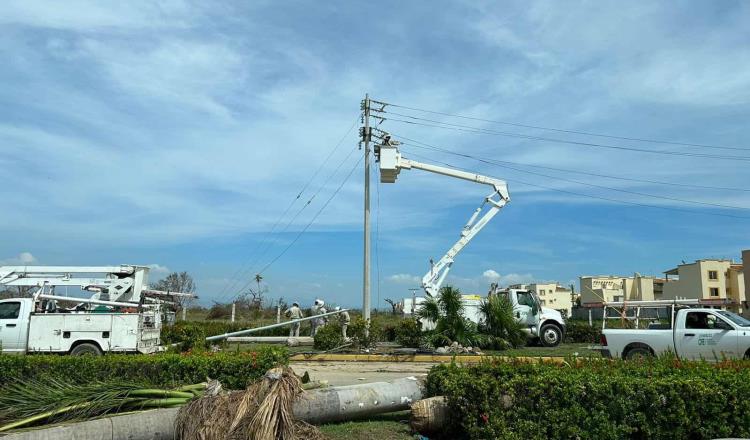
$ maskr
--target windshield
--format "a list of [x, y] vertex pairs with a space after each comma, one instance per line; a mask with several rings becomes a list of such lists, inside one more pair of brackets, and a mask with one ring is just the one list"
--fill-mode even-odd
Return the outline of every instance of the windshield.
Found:
[[720, 315], [730, 320], [737, 325], [743, 327], [750, 327], [750, 320], [743, 317], [732, 312], [724, 311], [717, 311]]

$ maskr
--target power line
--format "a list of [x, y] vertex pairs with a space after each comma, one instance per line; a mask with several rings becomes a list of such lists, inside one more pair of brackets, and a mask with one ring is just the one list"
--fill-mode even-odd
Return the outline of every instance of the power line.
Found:
[[[275, 233], [276, 229], [292, 208], [330, 160], [334, 154], [335, 154], [357, 124], [362, 113], [360, 113], [346, 132], [334, 146], [312, 175], [303, 186], [296, 196], [277, 219], [270, 230], [264, 236], [260, 244], [254, 248], [254, 251], [244, 264], [242, 264], [225, 285], [218, 296], [223, 300], [228, 290], [232, 290], [239, 284], [243, 282], [242, 279], [246, 277], [261, 257], [259, 251], [268, 243], [271, 236]], [[310, 200], [305, 206], [311, 202]]]
[[510, 137], [532, 140], [575, 145], [590, 147], [611, 149], [623, 151], [628, 151], [675, 156], [695, 157], [728, 160], [750, 161], [750, 157], [740, 156], [731, 156], [678, 151], [658, 150], [653, 150], [641, 148], [620, 146], [568, 140], [521, 134], [517, 133], [503, 132], [476, 127], [464, 126], [421, 118], [410, 117], [418, 121], [409, 121], [393, 118], [385, 118], [387, 121], [398, 122], [406, 124], [459, 131], [477, 134], [481, 134]]
[[363, 155], [357, 161], [341, 183], [334, 192], [308, 223], [286, 247], [274, 258], [262, 268], [259, 272], [261, 275], [266, 270], [286, 253], [310, 227], [313, 223], [340, 191], [363, 160]]
[[[750, 219], [748, 216], [741, 216], [729, 214], [701, 211], [696, 211], [667, 206], [655, 205], [648, 204], [623, 200], [577, 192], [525, 182], [517, 179], [506, 179], [519, 183], [539, 188], [580, 196], [609, 201], [612, 202], [660, 209], [677, 211], [695, 214], [699, 214], [744, 219]], [[435, 147], [437, 151], [445, 152], [451, 154], [472, 159], [487, 164], [504, 167], [505, 166], [496, 164], [491, 161], [465, 154], [452, 152], [448, 150], [441, 149], [440, 147]], [[429, 160], [459, 169], [463, 169], [454, 165], [429, 158]], [[602, 188], [607, 189], [615, 190], [617, 189], [606, 187]], [[520, 172], [528, 172], [523, 170], [517, 170]]]
[[[569, 169], [552, 167], [547, 166], [493, 159], [482, 158], [482, 159], [498, 163], [546, 169], [556, 171], [587, 175], [591, 176], [608, 178], [612, 179], [670, 186], [690, 188], [716, 190], [738, 191], [745, 192], [750, 192], [750, 189], [744, 188], [725, 187], [678, 183], [624, 177]], [[402, 136], [398, 136], [403, 139], [435, 149], [435, 151], [441, 151], [447, 153], [469, 158], [474, 158], [464, 154], [447, 150], [412, 139]]]
[[511, 126], [557, 132], [589, 136], [632, 141], [664, 144], [717, 149], [731, 150], [750, 151], [750, 148], [721, 146], [706, 144], [691, 143], [644, 138], [620, 136], [582, 131], [538, 126], [505, 121], [487, 119], [456, 114], [447, 113], [419, 108], [387, 103], [373, 100], [373, 102], [383, 105], [432, 114], [477, 121]]

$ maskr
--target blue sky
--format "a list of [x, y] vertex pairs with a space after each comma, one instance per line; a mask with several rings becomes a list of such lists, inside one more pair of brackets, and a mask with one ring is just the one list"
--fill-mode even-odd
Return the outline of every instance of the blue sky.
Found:
[[[0, 200], [1, 264], [149, 264], [156, 279], [171, 270], [193, 273], [203, 302], [228, 301], [254, 273], [281, 253], [323, 205], [357, 163], [356, 130], [350, 131], [364, 93], [387, 102], [486, 119], [615, 135], [750, 149], [750, 6], [744, 2], [647, 3], [643, 2], [265, 2], [100, 2], [88, 1], [50, 2], [6, 1], [0, 9]], [[458, 257], [448, 280], [467, 292], [485, 293], [490, 281], [556, 280], [566, 284], [584, 274], [657, 274], [684, 260], [713, 257], [738, 258], [741, 249], [750, 247], [750, 218], [750, 185], [748, 161], [645, 153], [463, 132], [387, 121], [380, 128], [450, 150], [500, 160], [637, 179], [737, 189], [712, 190], [628, 181], [525, 167], [549, 178], [431, 151], [403, 151], [508, 180], [513, 200]], [[373, 188], [373, 224], [378, 224], [373, 257], [373, 300], [404, 297], [428, 268], [429, 257], [440, 258], [487, 191], [482, 187], [413, 170], [403, 172], [396, 184]], [[271, 295], [311, 303], [316, 296], [344, 305], [361, 305], [362, 173], [361, 166], [295, 244], [263, 272]], [[527, 135], [655, 150], [747, 157], [750, 152], [591, 137], [413, 113], [421, 117]], [[584, 186], [571, 180], [684, 200], [744, 207], [727, 209]], [[267, 233], [313, 175], [313, 180], [273, 235]], [[573, 193], [672, 208], [667, 210], [617, 203]], [[316, 191], [315, 199], [292, 221], [293, 216]], [[344, 140], [328, 161], [323, 161], [343, 136]]]

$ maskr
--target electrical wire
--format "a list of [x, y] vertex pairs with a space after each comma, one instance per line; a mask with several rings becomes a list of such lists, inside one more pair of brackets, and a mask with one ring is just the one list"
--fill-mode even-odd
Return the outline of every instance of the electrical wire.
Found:
[[[750, 192], [750, 189], [745, 188], [727, 187], [701, 185], [659, 181], [652, 180], [631, 178], [583, 171], [532, 164], [516, 162], [504, 160], [482, 158], [484, 159], [499, 163], [545, 169], [556, 171], [572, 173], [619, 180], [668, 186], [714, 190], [722, 190], [731, 191]], [[419, 141], [402, 136], [398, 137], [419, 144], [430, 146]], [[469, 157], [461, 153], [451, 152], [446, 150], [442, 152], [459, 155], [463, 157]], [[436, 151], [440, 151], [439, 147]]]
[[361, 156], [349, 172], [341, 183], [329, 198], [307, 224], [287, 246], [274, 258], [257, 273], [262, 274], [288, 251], [310, 227], [340, 191], [347, 182], [354, 172], [359, 166], [365, 156]]
[[[708, 215], [744, 219], [750, 219], [750, 217], [721, 213], [702, 211], [696, 211], [668, 206], [655, 205], [618, 199], [566, 190], [522, 181], [517, 179], [505, 179], [526, 185], [543, 189], [560, 192], [583, 197], [587, 197], [612, 202], [659, 209], [683, 212], [694, 214]], [[458, 153], [438, 147], [435, 147], [437, 151], [472, 159], [477, 161], [495, 166], [503, 166], [493, 163], [492, 161], [476, 157], [462, 153]], [[458, 169], [463, 169], [454, 165], [432, 159], [426, 159]], [[520, 172], [528, 172], [523, 170], [517, 170]], [[605, 187], [605, 189], [614, 189]]]
[[674, 156], [694, 157], [727, 160], [750, 161], [750, 157], [740, 156], [730, 156], [679, 151], [659, 150], [653, 150], [641, 148], [610, 145], [587, 142], [550, 138], [540, 136], [526, 135], [518, 133], [503, 132], [476, 127], [463, 126], [456, 124], [445, 123], [422, 118], [412, 117], [413, 119], [427, 122], [408, 121], [395, 118], [386, 118], [387, 121], [397, 122], [406, 124], [459, 131], [477, 134], [481, 134], [510, 137], [523, 139], [575, 145], [589, 147], [611, 149], [617, 150]]
[[[675, 197], [663, 196], [611, 187], [560, 177], [517, 168], [499, 163], [493, 160], [481, 158], [482, 162], [492, 164], [496, 166], [521, 172], [577, 184], [636, 195], [687, 203], [709, 206], [728, 209], [750, 210], [750, 208], [738, 206], [721, 204], [676, 198]], [[402, 144], [412, 146], [418, 148], [431, 148], [409, 143]], [[476, 160], [481, 160], [475, 156], [469, 156], [469, 158]], [[433, 150], [435, 151], [448, 152], [441, 149]]]
[[[276, 229], [292, 208], [302, 196], [343, 143], [357, 124], [363, 113], [359, 113], [352, 124], [327, 155], [310, 178], [306, 182], [296, 196], [277, 219], [268, 233], [266, 233], [258, 246], [254, 248], [254, 251], [244, 264], [243, 263], [223, 287], [218, 296], [223, 300], [227, 292], [232, 290], [238, 285], [243, 282], [242, 280], [249, 274], [262, 256], [266, 251], [260, 252], [261, 249], [266, 249], [266, 243], [270, 247], [269, 239], [276, 231]], [[291, 221], [292, 222], [300, 215], [301, 209]], [[303, 209], [312, 202], [311, 198], [303, 207]], [[287, 223], [287, 228], [292, 223]]]
[[672, 141], [645, 138], [621, 136], [574, 130], [547, 127], [504, 121], [487, 119], [443, 112], [436, 111], [414, 107], [412, 107], [372, 100], [372, 102], [383, 105], [388, 106], [426, 113], [450, 117], [489, 123], [541, 130], [588, 136], [607, 138], [631, 141], [695, 147], [730, 150], [750, 151], [750, 148], [742, 147], [734, 147]]

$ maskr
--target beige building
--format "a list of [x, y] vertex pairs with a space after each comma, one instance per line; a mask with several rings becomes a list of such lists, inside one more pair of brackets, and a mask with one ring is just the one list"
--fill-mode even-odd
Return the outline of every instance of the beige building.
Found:
[[[690, 299], [715, 300], [717, 305], [725, 306], [727, 310], [742, 314], [747, 308], [747, 295], [745, 281], [745, 275], [747, 268], [730, 260], [705, 259], [679, 265], [675, 268], [664, 272], [666, 276], [666, 281], [663, 288], [663, 299]], [[747, 265], [750, 259], [745, 260], [744, 256], [750, 256], [747, 251], [743, 251], [743, 259]]]
[[580, 277], [581, 298], [581, 305], [590, 305], [603, 302], [613, 302], [633, 300], [650, 300], [661, 299], [662, 284], [662, 280], [654, 277], [636, 274], [631, 277], [607, 275], [599, 276], [584, 276]]
[[553, 309], [562, 313], [564, 317], [570, 317], [572, 313], [573, 301], [573, 297], [571, 289], [563, 287], [557, 283], [535, 283], [531, 284], [519, 284], [508, 286], [512, 289], [529, 290], [535, 292], [540, 301], [541, 306]]

